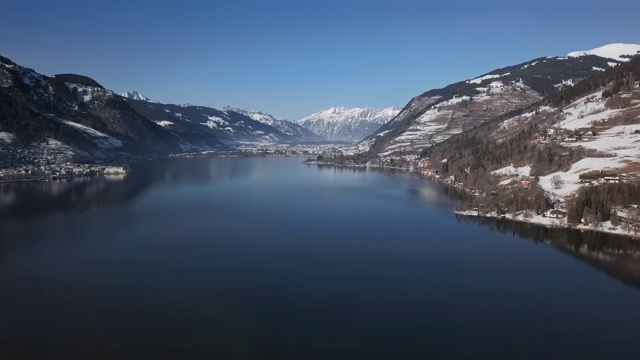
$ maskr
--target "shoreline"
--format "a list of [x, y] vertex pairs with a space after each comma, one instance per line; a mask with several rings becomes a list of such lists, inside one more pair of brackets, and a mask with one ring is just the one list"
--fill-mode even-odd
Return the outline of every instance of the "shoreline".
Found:
[[[453, 213], [460, 216], [493, 219], [500, 221], [504, 220], [508, 221], [524, 223], [544, 227], [551, 229], [568, 229], [582, 231], [587, 231], [596, 232], [627, 237], [631, 239], [640, 241], [640, 233], [628, 232], [618, 227], [612, 230], [607, 229], [602, 226], [598, 227], [594, 227], [582, 224], [578, 225], [571, 225], [566, 223], [566, 219], [558, 219], [546, 217], [539, 215], [534, 216], [528, 219], [520, 216], [521, 215], [507, 214], [499, 215], [495, 213], [479, 214], [474, 210], [454, 210]], [[554, 224], [554, 220], [562, 220], [560, 221]], [[546, 219], [546, 221], [540, 221], [540, 219]]]
[[100, 176], [127, 175], [130, 171], [128, 163], [118, 163], [118, 166], [114, 163], [96, 164], [67, 163], [57, 165], [40, 167], [31, 165], [27, 166], [2, 169], [0, 173], [0, 184], [16, 183], [23, 182], [47, 182], [80, 178], [90, 178]]
[[[566, 218], [555, 218], [545, 217], [541, 215], [535, 215], [528, 219], [522, 217], [522, 214], [507, 214], [499, 215], [496, 213], [489, 213], [482, 215], [478, 215], [476, 210], [460, 210], [454, 209], [453, 213], [460, 216], [490, 218], [498, 220], [505, 220], [524, 223], [545, 227], [551, 229], [569, 229], [583, 231], [590, 231], [613, 235], [628, 237], [633, 240], [640, 241], [640, 230], [637, 234], [621, 229], [619, 226], [614, 229], [607, 228], [607, 223], [599, 223], [601, 226], [595, 227], [582, 224], [576, 225], [571, 225], [566, 222]], [[375, 166], [365, 165], [340, 165], [324, 161], [305, 161], [306, 164], [315, 165], [321, 165], [350, 168], [379, 169], [387, 169], [418, 174], [421, 179], [438, 183], [443, 184], [472, 196], [476, 196], [475, 192], [457, 184], [452, 184], [436, 175], [427, 174], [423, 171], [412, 171], [402, 167]]]
[[[32, 176], [24, 173], [18, 174], [16, 173], [4, 175], [9, 178], [0, 178], [0, 184], [16, 183], [21, 182], [48, 182], [57, 180], [81, 178], [89, 178], [98, 176], [119, 175], [126, 175], [130, 170], [114, 173], [106, 173], [105, 169], [111, 166], [115, 167], [128, 168], [131, 163], [163, 159], [181, 158], [185, 159], [190, 158], [235, 158], [258, 157], [298, 157], [303, 158], [309, 155], [274, 154], [268, 153], [262, 154], [243, 151], [239, 150], [235, 151], [224, 150], [226, 151], [208, 151], [192, 153], [185, 153], [162, 155], [152, 155], [145, 157], [133, 157], [125, 161], [117, 162], [101, 162], [92, 164], [80, 163], [65, 163], [61, 164], [47, 165], [49, 169], [37, 171], [51, 171], [51, 168], [78, 167], [89, 168], [91, 170], [80, 173], [50, 174], [39, 174]], [[26, 164], [20, 166], [1, 169], [0, 172], [7, 171], [34, 170], [40, 166]], [[11, 176], [15, 176], [15, 178], [10, 178]]]
[[[541, 226], [552, 229], [557, 228], [597, 232], [628, 237], [634, 240], [640, 240], [640, 233], [634, 233], [623, 229], [619, 226], [613, 227], [610, 222], [600, 223], [595, 227], [582, 224], [576, 225], [571, 225], [566, 222], [566, 218], [552, 218], [539, 215], [523, 216], [524, 212], [503, 214], [500, 215], [494, 212], [480, 214], [475, 210], [468, 210], [454, 209], [453, 213], [460, 216], [490, 218], [498, 220], [507, 220]], [[399, 166], [392, 166], [361, 164], [347, 164], [341, 165], [331, 162], [320, 160], [312, 160], [308, 158], [302, 162], [308, 165], [330, 166], [340, 168], [387, 170], [416, 174], [421, 179], [442, 184], [471, 196], [478, 196], [477, 191], [466, 188], [460, 183], [454, 183], [428, 171], [421, 171]], [[89, 166], [94, 170], [98, 169], [102, 170], [88, 173], [72, 173], [25, 178], [11, 179], [0, 179], [0, 185], [22, 182], [46, 182], [79, 178], [91, 178], [99, 176], [118, 175], [126, 175], [129, 171], [111, 174], [104, 172], [108, 164], [79, 164], [71, 163], [60, 166]], [[128, 163], [165, 158], [230, 157], [236, 158], [249, 157], [298, 157], [303, 158], [307, 155], [261, 154], [228, 151], [220, 152], [210, 151], [212, 152], [173, 154], [166, 156], [153, 156], [146, 158], [132, 159], [125, 164], [128, 168]]]

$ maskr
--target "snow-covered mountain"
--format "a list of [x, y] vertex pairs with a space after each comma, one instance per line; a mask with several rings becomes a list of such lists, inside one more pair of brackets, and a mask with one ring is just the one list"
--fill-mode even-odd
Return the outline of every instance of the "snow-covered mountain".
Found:
[[[51, 76], [42, 75], [31, 69], [19, 65], [0, 55], [0, 131], [2, 138], [12, 140], [3, 142], [11, 145], [17, 154], [20, 150], [33, 150], [41, 154], [50, 151], [54, 151], [69, 160], [73, 159], [81, 161], [104, 161], [120, 157], [124, 154], [166, 154], [180, 151], [180, 143], [187, 140], [157, 125], [128, 106], [124, 98], [105, 88], [94, 80], [85, 76], [74, 74], [62, 74]], [[211, 137], [207, 143], [211, 148], [221, 144], [218, 140]]]
[[[167, 154], [188, 151], [213, 150], [244, 143], [299, 143], [311, 140], [291, 131], [285, 131], [235, 111], [224, 111], [202, 106], [163, 104], [155, 102], [138, 92], [132, 91], [119, 95], [103, 87], [93, 79], [78, 74], [65, 74], [46, 76], [14, 63], [10, 59], [0, 56], [0, 147], [8, 148], [0, 157], [0, 166], [7, 163], [5, 154], [19, 154], [23, 149], [40, 154], [51, 153], [53, 148], [63, 161], [108, 161], [132, 155]], [[298, 125], [292, 124], [293, 128], [297, 127], [311, 137], [310, 133]]]
[[516, 110], [524, 108], [596, 74], [623, 64], [640, 51], [640, 45], [624, 44], [610, 44], [592, 50], [572, 52], [562, 57], [541, 57], [522, 63], [495, 70], [472, 79], [457, 82], [440, 89], [433, 89], [413, 98], [393, 120], [381, 127], [361, 144], [363, 148], [367, 148], [378, 154], [389, 154], [422, 151], [451, 137]]
[[640, 45], [632, 44], [617, 43], [613, 44], [610, 44], [590, 50], [586, 51], [575, 51], [568, 54], [567, 57], [580, 57], [589, 55], [593, 55], [605, 58], [613, 59], [619, 61], [629, 61], [631, 57], [640, 54]]
[[122, 92], [121, 96], [130, 99], [137, 100], [146, 101], [150, 102], [151, 100], [147, 97], [141, 93], [137, 91], [128, 91], [123, 93]]
[[334, 107], [318, 112], [299, 120], [298, 123], [312, 132], [329, 140], [336, 141], [348, 141], [353, 142], [361, 140], [375, 132], [379, 127], [393, 119], [399, 112], [401, 108], [391, 107], [382, 109], [366, 108], [357, 108]]
[[[429, 172], [469, 190], [474, 194], [467, 207], [481, 206], [484, 213], [505, 214], [507, 219], [556, 226], [567, 226], [623, 234], [632, 233], [637, 220], [637, 186], [640, 173], [640, 55], [611, 67], [604, 71], [596, 71], [581, 83], [553, 94], [542, 102], [491, 120], [423, 150], [421, 164]], [[561, 210], [552, 221], [535, 213], [543, 213], [551, 209]], [[608, 52], [605, 61], [611, 61], [621, 54]], [[577, 59], [603, 59], [597, 55], [588, 54]], [[377, 156], [376, 161], [388, 160], [385, 156]], [[604, 54], [597, 49], [589, 52]], [[480, 215], [476, 210], [467, 214]], [[493, 189], [489, 193], [478, 189]]]
[[273, 127], [281, 131], [286, 134], [290, 135], [299, 139], [299, 141], [321, 141], [325, 140], [323, 137], [319, 136], [300, 125], [283, 119], [276, 118], [269, 114], [263, 112], [247, 110], [237, 107], [231, 106], [227, 106], [222, 108], [225, 111], [229, 111], [244, 115], [256, 121]]
[[[216, 138], [225, 144], [232, 145], [239, 143], [294, 143], [300, 141], [298, 138], [269, 125], [255, 120], [248, 116], [234, 111], [220, 110], [204, 106], [194, 106], [156, 103], [137, 100], [127, 99], [127, 103], [136, 111], [162, 127], [177, 134]], [[196, 150], [198, 148], [185, 146], [184, 149]], [[189, 143], [194, 144], [194, 140]]]

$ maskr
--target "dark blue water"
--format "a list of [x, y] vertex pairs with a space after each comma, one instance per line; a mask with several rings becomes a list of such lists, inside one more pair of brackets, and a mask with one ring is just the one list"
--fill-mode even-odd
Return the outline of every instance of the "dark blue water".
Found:
[[556, 247], [553, 233], [545, 233], [532, 240], [523, 233], [495, 231], [487, 226], [458, 219], [451, 212], [456, 200], [443, 187], [408, 175], [307, 166], [292, 158], [176, 159], [133, 164], [133, 172], [124, 180], [96, 178], [92, 180], [35, 184], [5, 184], [0, 187], [0, 358], [259, 358], [280, 359], [337, 358], [360, 359], [486, 358], [631, 359], [640, 355], [640, 292], [632, 285], [640, 270], [640, 256], [624, 254], [625, 265], [583, 246]]

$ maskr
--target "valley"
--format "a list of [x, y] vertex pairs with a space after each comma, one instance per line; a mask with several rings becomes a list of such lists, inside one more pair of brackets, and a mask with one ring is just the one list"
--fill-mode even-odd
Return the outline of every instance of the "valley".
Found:
[[639, 1], [401, 1], [385, 0], [313, 1], [64, 1], [12, 0], [0, 6], [0, 204], [0, 359], [409, 359], [536, 360], [639, 359], [640, 349], [640, 88], [640, 40], [638, 33]]
[[[0, 122], [0, 151], [3, 155], [0, 165], [3, 181], [38, 179], [99, 174], [109, 164], [119, 165], [131, 161], [162, 156], [182, 157], [251, 156], [301, 156], [311, 163], [377, 168], [392, 168], [421, 173], [425, 177], [452, 185], [471, 194], [472, 199], [458, 211], [462, 214], [490, 216], [557, 226], [572, 226], [621, 233], [622, 224], [611, 225], [610, 214], [627, 213], [632, 200], [611, 202], [597, 211], [586, 204], [577, 214], [567, 214], [585, 187], [610, 188], [610, 182], [636, 184], [640, 174], [640, 103], [638, 59], [631, 59], [638, 50], [637, 45], [611, 44], [593, 50], [572, 52], [563, 57], [545, 57], [492, 71], [477, 77], [428, 91], [414, 98], [402, 108], [375, 109], [334, 107], [315, 113], [296, 122], [284, 120], [263, 112], [228, 106], [219, 109], [189, 104], [161, 104], [134, 90], [118, 95], [87, 77], [69, 74], [47, 77], [2, 57], [0, 94], [7, 110]], [[636, 232], [634, 226], [626, 226], [626, 233]], [[553, 221], [546, 217], [553, 210]]]

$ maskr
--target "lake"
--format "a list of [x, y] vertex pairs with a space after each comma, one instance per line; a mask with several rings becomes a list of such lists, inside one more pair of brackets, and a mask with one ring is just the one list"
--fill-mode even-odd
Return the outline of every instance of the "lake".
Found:
[[457, 196], [445, 187], [409, 174], [304, 165], [300, 158], [200, 158], [156, 160], [132, 164], [132, 173], [124, 178], [97, 178], [41, 183], [0, 184], [0, 359], [143, 358], [388, 359], [446, 358], [493, 359], [498, 358], [543, 359], [637, 358], [640, 351], [640, 252], [635, 241], [520, 225], [458, 218], [452, 212]]

